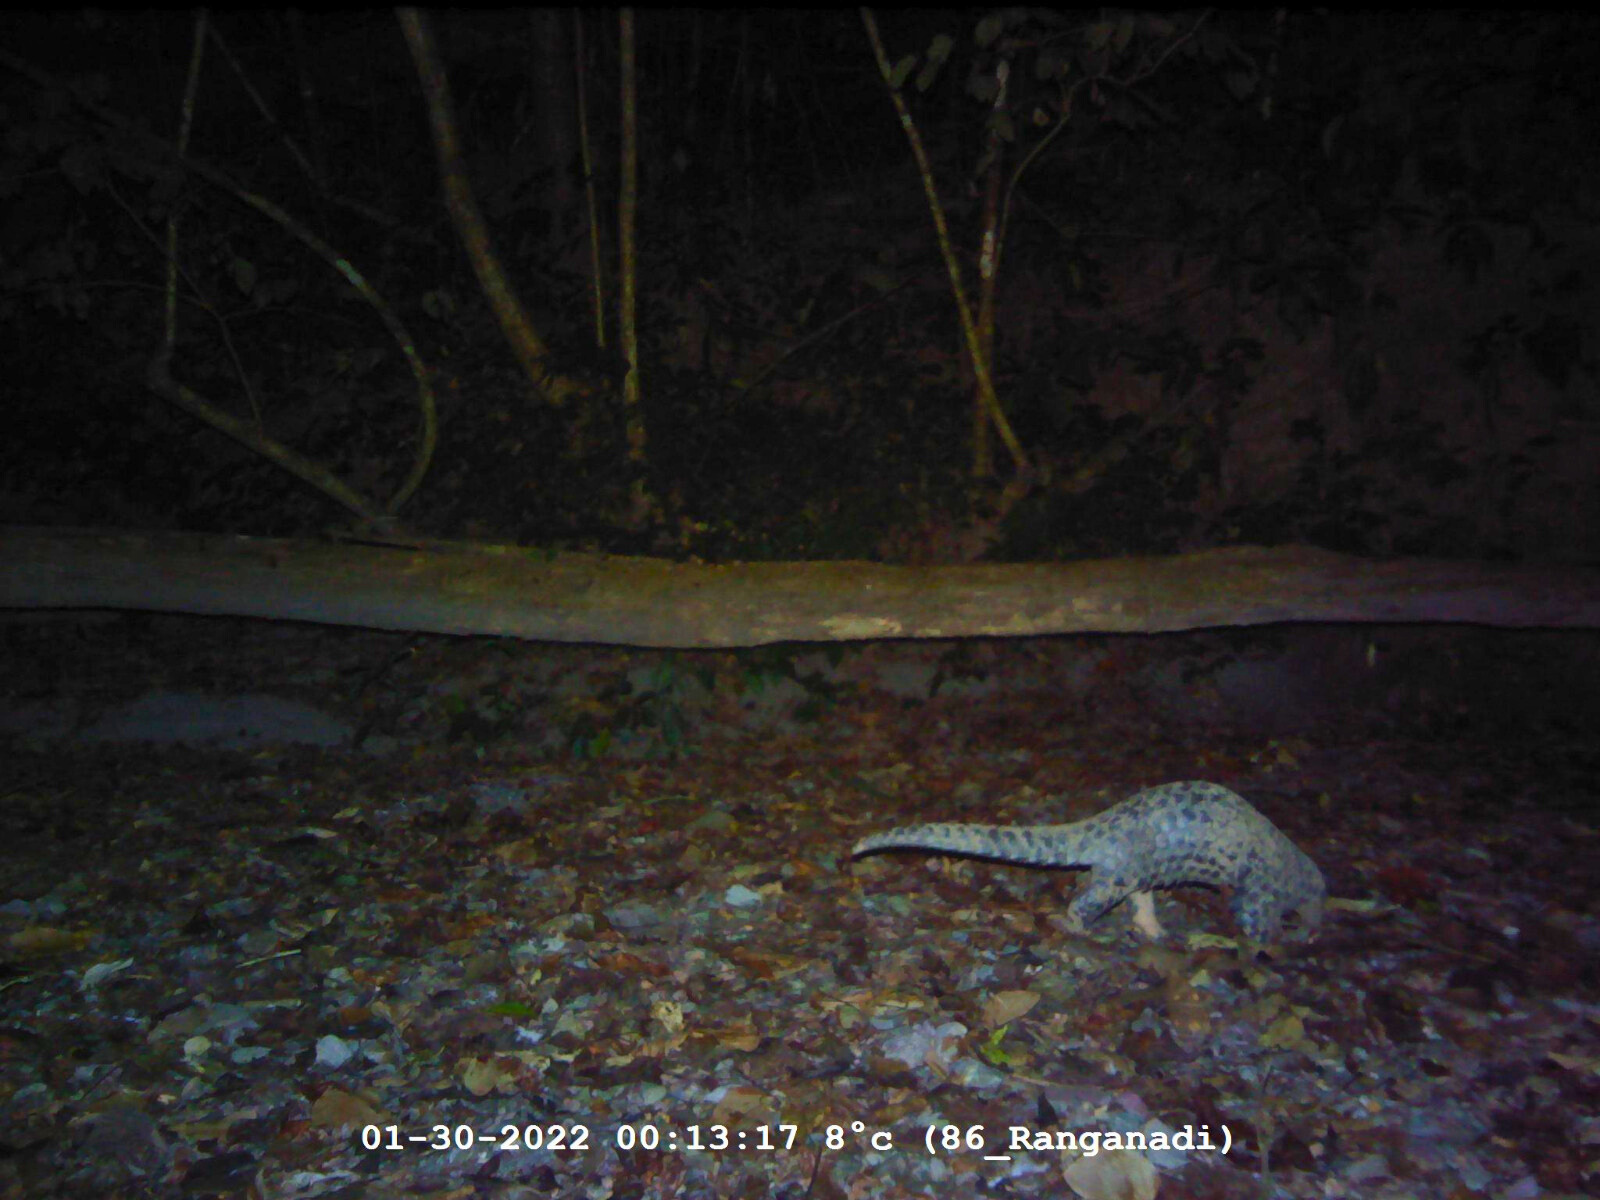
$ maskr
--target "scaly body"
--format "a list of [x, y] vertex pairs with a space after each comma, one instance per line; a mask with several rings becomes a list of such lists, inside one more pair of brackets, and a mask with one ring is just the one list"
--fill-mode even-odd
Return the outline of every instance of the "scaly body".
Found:
[[1021, 865], [1090, 868], [1089, 880], [1068, 908], [1070, 925], [1079, 932], [1131, 895], [1147, 913], [1151, 889], [1191, 883], [1232, 888], [1232, 911], [1245, 936], [1264, 943], [1280, 940], [1283, 918], [1292, 911], [1299, 915], [1299, 937], [1312, 936], [1320, 923], [1326, 888], [1320, 869], [1272, 823], [1235, 792], [1214, 783], [1188, 780], [1149, 788], [1092, 817], [1069, 824], [1030, 826], [935, 824], [893, 830], [858, 841], [853, 856], [886, 849], [914, 849], [996, 859]]

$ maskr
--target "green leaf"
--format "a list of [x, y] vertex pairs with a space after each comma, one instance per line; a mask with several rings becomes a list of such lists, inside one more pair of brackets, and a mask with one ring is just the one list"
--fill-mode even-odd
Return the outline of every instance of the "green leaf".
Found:
[[1227, 87], [1236, 100], [1242, 101], [1254, 93], [1257, 83], [1257, 76], [1255, 71], [1229, 71], [1225, 78]]
[[1062, 47], [1053, 44], [1042, 47], [1034, 63], [1034, 76], [1037, 81], [1044, 81], [1063, 78], [1069, 73], [1071, 63], [1068, 55]]
[[232, 274], [234, 283], [242, 295], [249, 296], [253, 293], [258, 277], [258, 271], [251, 262], [241, 257], [235, 256], [232, 263]]
[[993, 1030], [980, 1048], [981, 1056], [993, 1065], [1004, 1066], [1012, 1065], [1017, 1057], [1002, 1045], [1009, 1028], [1006, 1024]]
[[918, 75], [917, 86], [919, 92], [926, 92], [935, 82], [953, 47], [953, 41], [948, 35], [940, 34], [934, 38], [927, 52], [927, 60]]
[[1114, 48], [1118, 54], [1124, 52], [1131, 40], [1136, 29], [1136, 17], [1131, 13], [1125, 13], [1120, 19], [1117, 27]]
[[421, 307], [425, 313], [436, 320], [445, 321], [455, 318], [458, 306], [452, 293], [446, 290], [437, 288], [424, 293], [421, 299]]
[[537, 1015], [537, 1011], [531, 1006], [523, 1002], [511, 1001], [505, 1001], [488, 1006], [486, 1011], [491, 1014], [520, 1018], [530, 1018]]

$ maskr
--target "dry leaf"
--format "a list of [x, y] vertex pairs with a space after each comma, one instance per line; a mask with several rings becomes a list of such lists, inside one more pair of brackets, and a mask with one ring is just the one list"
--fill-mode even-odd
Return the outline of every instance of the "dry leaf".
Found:
[[311, 1110], [310, 1122], [313, 1128], [330, 1129], [344, 1129], [368, 1125], [381, 1125], [387, 1123], [387, 1117], [361, 1096], [333, 1087], [315, 1101]]
[[47, 926], [30, 926], [11, 935], [6, 940], [7, 947], [20, 958], [40, 957], [79, 950], [87, 944], [90, 936], [86, 933], [69, 931]]
[[1008, 1024], [1024, 1015], [1038, 1004], [1040, 997], [1038, 993], [1028, 990], [1019, 989], [1004, 991], [994, 994], [983, 1005], [983, 1019], [988, 1028], [996, 1028]]
[[1153, 1200], [1159, 1189], [1159, 1175], [1143, 1154], [1126, 1150], [1109, 1150], [1091, 1156], [1080, 1157], [1065, 1170], [1064, 1178], [1073, 1191], [1084, 1200]]

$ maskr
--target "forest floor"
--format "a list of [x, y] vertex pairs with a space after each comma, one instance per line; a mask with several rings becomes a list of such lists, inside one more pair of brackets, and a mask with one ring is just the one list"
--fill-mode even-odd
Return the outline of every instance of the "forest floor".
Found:
[[[1571, 696], [1535, 711], [1512, 702], [1513, 682], [1570, 650], [1481, 632], [1406, 635], [1320, 630], [661, 654], [180, 618], [117, 617], [6, 624], [0, 705], [0, 1198], [399, 1195], [687, 1197], [1034, 1196], [1243, 1198], [1591, 1196], [1600, 1185], [1600, 922], [1594, 731]], [[1049, 824], [1090, 815], [1144, 785], [1208, 778], [1241, 792], [1323, 868], [1332, 898], [1317, 940], [1262, 948], [1242, 942], [1223, 895], [1189, 886], [1158, 895], [1164, 939], [1144, 941], [1120, 907], [1079, 935], [1064, 916], [1082, 874], [904, 853], [851, 862], [850, 846], [865, 833], [930, 819]], [[1374, 671], [1377, 646], [1406, 663], [1364, 692], [1346, 659]], [[1500, 664], [1506, 689], [1460, 684], [1462, 660]]]

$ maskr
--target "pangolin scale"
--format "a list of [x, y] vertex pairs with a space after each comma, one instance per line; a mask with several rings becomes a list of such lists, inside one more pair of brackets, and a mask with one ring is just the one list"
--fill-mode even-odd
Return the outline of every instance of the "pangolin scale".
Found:
[[893, 830], [862, 839], [853, 847], [853, 856], [888, 849], [912, 849], [995, 859], [1022, 865], [1090, 868], [1089, 879], [1068, 908], [1068, 921], [1079, 932], [1131, 895], [1146, 907], [1151, 889], [1192, 883], [1232, 888], [1231, 908], [1241, 931], [1252, 940], [1269, 944], [1283, 937], [1283, 919], [1292, 911], [1299, 916], [1298, 938], [1313, 937], [1320, 924], [1326, 887], [1320, 868], [1239, 794], [1215, 783], [1186, 780], [1149, 788], [1094, 816], [1069, 824], [1030, 826], [932, 824]]

